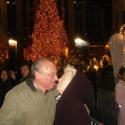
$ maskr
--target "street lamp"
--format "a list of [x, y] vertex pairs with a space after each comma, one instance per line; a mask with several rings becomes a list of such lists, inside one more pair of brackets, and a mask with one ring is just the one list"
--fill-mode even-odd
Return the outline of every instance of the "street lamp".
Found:
[[75, 41], [75, 46], [78, 47], [85, 47], [89, 45], [89, 43], [88, 42], [84, 40], [79, 37], [77, 37], [76, 39], [75, 37], [74, 43]]
[[84, 65], [86, 65], [88, 61], [88, 56], [89, 58], [88, 53], [88, 48], [89, 44], [86, 40], [79, 38], [81, 37], [76, 37], [74, 40], [75, 46], [74, 51], [75, 55], [74, 53], [75, 56], [75, 59], [74, 59], [76, 63], [77, 67], [78, 65], [79, 70], [83, 71], [82, 70], [84, 69], [82, 68], [86, 66]]
[[9, 58], [12, 63], [15, 61], [16, 57], [17, 53], [16, 55], [17, 51], [17, 41], [13, 39], [9, 39], [8, 41], [9, 45]]
[[9, 42], [9, 46], [17, 48], [17, 41], [13, 39], [9, 39], [8, 42]]

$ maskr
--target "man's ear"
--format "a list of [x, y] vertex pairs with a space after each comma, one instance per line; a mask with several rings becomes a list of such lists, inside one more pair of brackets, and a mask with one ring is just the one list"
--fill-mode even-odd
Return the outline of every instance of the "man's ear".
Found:
[[39, 72], [35, 72], [35, 78], [37, 79], [38, 77], [38, 80], [41, 76]]

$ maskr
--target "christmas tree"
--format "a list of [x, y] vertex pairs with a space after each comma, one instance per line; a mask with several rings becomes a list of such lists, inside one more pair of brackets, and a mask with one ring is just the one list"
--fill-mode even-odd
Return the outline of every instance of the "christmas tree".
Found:
[[36, 13], [36, 17], [35, 21], [34, 30], [32, 34], [32, 47], [31, 45], [32, 52], [32, 56], [35, 60], [40, 58], [41, 56], [45, 56], [52, 59], [57, 60], [62, 56], [64, 48], [67, 46], [67, 36], [65, 32], [63, 22], [60, 18], [58, 14], [58, 10], [57, 9], [55, 0], [40, 0], [40, 5], [39, 3], [38, 9]]

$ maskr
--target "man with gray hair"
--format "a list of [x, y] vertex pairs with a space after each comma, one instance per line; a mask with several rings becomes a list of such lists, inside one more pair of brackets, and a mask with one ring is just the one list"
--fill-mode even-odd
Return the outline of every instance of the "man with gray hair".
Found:
[[8, 93], [3, 104], [3, 105], [0, 110], [0, 125], [52, 125], [54, 119], [56, 104], [56, 99], [55, 97], [59, 94], [57, 90], [54, 89], [56, 85], [56, 81], [58, 80], [56, 73], [57, 73], [56, 65], [51, 61], [46, 58], [42, 58], [34, 63], [31, 68], [31, 77], [22, 83], [17, 86]]

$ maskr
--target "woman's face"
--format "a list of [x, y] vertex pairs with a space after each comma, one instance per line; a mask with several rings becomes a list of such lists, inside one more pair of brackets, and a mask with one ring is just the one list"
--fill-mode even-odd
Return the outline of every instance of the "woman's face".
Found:
[[8, 75], [6, 70], [3, 70], [1, 73], [0, 78], [1, 76], [2, 81], [6, 81], [8, 79]]

